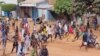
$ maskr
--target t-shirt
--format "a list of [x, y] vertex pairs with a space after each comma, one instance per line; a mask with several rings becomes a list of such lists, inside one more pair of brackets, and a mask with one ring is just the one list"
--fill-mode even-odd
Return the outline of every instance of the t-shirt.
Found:
[[69, 28], [69, 33], [72, 33], [73, 35], [73, 29], [71, 25]]
[[65, 23], [64, 27], [64, 31], [67, 32], [68, 32], [68, 27]]
[[38, 37], [38, 34], [35, 34], [35, 38], [38, 39], [39, 35]]
[[58, 33], [60, 33], [60, 27], [58, 26], [56, 26], [55, 32]]
[[62, 24], [60, 23], [58, 23], [59, 27], [62, 28]]
[[52, 30], [49, 26], [47, 29], [47, 33], [50, 34], [52, 34]]

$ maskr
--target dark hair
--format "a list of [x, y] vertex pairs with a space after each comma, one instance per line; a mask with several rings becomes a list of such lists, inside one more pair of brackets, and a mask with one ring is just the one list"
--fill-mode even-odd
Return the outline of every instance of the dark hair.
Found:
[[51, 28], [51, 24], [49, 27]]
[[24, 33], [24, 37], [28, 34]]

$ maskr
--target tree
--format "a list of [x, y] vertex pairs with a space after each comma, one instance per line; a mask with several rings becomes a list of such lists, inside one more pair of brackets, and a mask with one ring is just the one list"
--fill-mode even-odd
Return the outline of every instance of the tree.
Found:
[[100, 11], [100, 5], [99, 7], [100, 3], [100, 0], [74, 0], [76, 1], [72, 1], [74, 2], [73, 5], [75, 13], [78, 14], [82, 15], [83, 14], [86, 12], [87, 13], [88, 12], [90, 12], [95, 11], [93, 12], [98, 11], [93, 9], [99, 9]]
[[16, 9], [16, 5], [14, 4], [3, 4], [2, 6], [2, 10], [6, 12], [8, 12], [12, 11]]
[[26, 0], [17, 0], [18, 4], [19, 3], [21, 2]]
[[2, 16], [2, 10], [1, 7], [3, 3], [4, 5], [4, 2], [2, 1], [0, 1], [0, 16]]
[[6, 17], [7, 15], [10, 19], [12, 15], [10, 12], [16, 10], [16, 5], [14, 4], [3, 4], [2, 7], [2, 11], [6, 12]]
[[5, 2], [1, 1], [0, 1], [0, 6]]
[[73, 5], [72, 4], [72, 0], [56, 0], [56, 2], [54, 6], [54, 9], [57, 14], [60, 14], [66, 12], [69, 14], [72, 12]]

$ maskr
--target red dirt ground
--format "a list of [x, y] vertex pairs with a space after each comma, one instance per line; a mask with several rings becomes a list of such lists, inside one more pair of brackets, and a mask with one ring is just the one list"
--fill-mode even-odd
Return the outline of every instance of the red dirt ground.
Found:
[[[90, 48], [86, 51], [84, 47], [80, 49], [80, 47], [79, 47], [81, 44], [81, 40], [80, 40], [73, 42], [69, 40], [70, 41], [65, 40], [67, 39], [65, 38], [62, 40], [56, 39], [58, 40], [53, 40], [53, 42], [50, 42], [50, 40], [47, 46], [49, 51], [49, 56], [100, 56], [100, 50], [96, 50], [95, 48]], [[13, 54], [12, 52], [11, 54], [12, 42], [8, 41], [7, 44], [6, 52], [6, 56], [16, 56], [15, 50]], [[0, 56], [2, 56], [2, 50], [3, 52], [2, 48], [2, 45], [0, 45]], [[97, 31], [94, 33], [98, 36], [100, 36], [100, 32], [98, 31]], [[31, 52], [31, 50], [27, 53], [30, 53], [25, 56], [30, 56]], [[10, 36], [14, 34], [13, 33], [11, 30], [10, 33], [11, 31]], [[32, 30], [32, 25], [31, 28]], [[32, 24], [31, 22], [30, 24]], [[11, 27], [11, 29], [12, 29], [12, 28]], [[0, 35], [1, 35], [1, 34], [0, 33]], [[100, 39], [100, 38], [99, 37], [99, 39]], [[30, 47], [30, 49], [31, 49], [31, 48]]]

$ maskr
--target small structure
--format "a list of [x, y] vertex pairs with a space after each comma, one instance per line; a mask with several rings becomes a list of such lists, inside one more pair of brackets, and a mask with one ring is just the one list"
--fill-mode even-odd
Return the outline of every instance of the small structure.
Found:
[[30, 18], [35, 19], [39, 17], [42, 17], [47, 20], [49, 19], [53, 19], [53, 17], [51, 13], [50, 12], [51, 7], [52, 9], [52, 5], [49, 5], [47, 0], [27, 0], [23, 2], [22, 2], [19, 4], [20, 8], [19, 15], [21, 18], [26, 17]]

